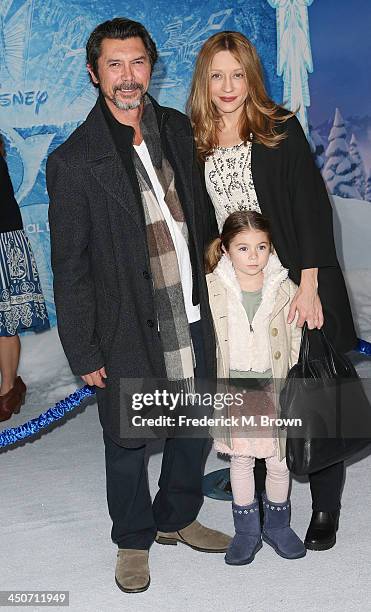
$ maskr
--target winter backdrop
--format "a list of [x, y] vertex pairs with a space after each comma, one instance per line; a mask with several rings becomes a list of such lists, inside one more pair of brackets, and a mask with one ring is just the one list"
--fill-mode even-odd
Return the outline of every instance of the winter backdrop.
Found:
[[369, 0], [355, 0], [351, 2], [344, 0], [314, 0], [309, 9], [310, 32], [313, 61], [313, 71], [309, 79], [311, 101], [308, 111], [311, 138], [317, 162], [321, 169], [328, 188], [333, 195], [335, 231], [339, 259], [344, 268], [359, 335], [371, 342], [371, 253], [370, 244], [371, 210], [371, 41], [370, 33], [371, 19], [371, 4]]
[[[47, 215], [48, 201], [45, 182], [45, 163], [48, 154], [69, 136], [93, 106], [96, 94], [87, 77], [85, 66], [85, 44], [90, 32], [99, 22], [123, 14], [144, 23], [153, 36], [159, 48], [160, 58], [153, 75], [151, 93], [163, 104], [184, 109], [195, 57], [202, 43], [212, 34], [224, 29], [241, 31], [252, 40], [261, 56], [269, 92], [274, 99], [298, 110], [298, 116], [310, 140], [316, 159], [333, 197], [337, 245], [341, 262], [345, 268], [360, 336], [371, 341], [370, 306], [371, 301], [370, 256], [368, 235], [371, 218], [371, 184], [370, 39], [367, 29], [371, 14], [370, 0], [239, 0], [186, 0], [181, 3], [172, 3], [167, 0], [144, 0], [140, 3], [128, 2], [124, 10], [118, 0], [0, 0], [0, 130], [6, 141], [10, 171], [26, 229], [35, 252], [52, 325], [56, 325], [52, 291]], [[31, 348], [33, 340], [31, 336], [25, 344]]]

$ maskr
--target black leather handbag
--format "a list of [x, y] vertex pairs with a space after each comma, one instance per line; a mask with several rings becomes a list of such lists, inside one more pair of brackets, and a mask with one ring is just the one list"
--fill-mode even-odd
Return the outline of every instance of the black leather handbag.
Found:
[[298, 362], [289, 372], [280, 395], [281, 418], [288, 419], [287, 427], [286, 459], [289, 470], [298, 475], [303, 475], [315, 472], [348, 458], [371, 443], [371, 408], [362, 382], [348, 357], [337, 352], [322, 330], [316, 332], [320, 339], [321, 348], [320, 357], [310, 358], [310, 333], [305, 323], [303, 328], [301, 344]]

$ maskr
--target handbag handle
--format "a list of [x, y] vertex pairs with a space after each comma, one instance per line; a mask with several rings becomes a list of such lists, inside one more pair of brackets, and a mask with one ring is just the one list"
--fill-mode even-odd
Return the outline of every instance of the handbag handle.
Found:
[[300, 364], [302, 373], [302, 377], [305, 378], [305, 371], [308, 366], [309, 362], [309, 339], [307, 322], [305, 322], [302, 329], [302, 333], [300, 349], [299, 353], [298, 362]]
[[[299, 354], [298, 361], [301, 365], [302, 373], [304, 378], [305, 368], [308, 368], [312, 373], [309, 356], [310, 345], [309, 340], [309, 333], [307, 322], [305, 322], [302, 329], [302, 336], [300, 349]], [[319, 337], [321, 341], [322, 347], [326, 356], [327, 363], [328, 363], [334, 375], [336, 374], [336, 368], [334, 360], [334, 356], [335, 352], [333, 346], [327, 337], [322, 328], [318, 331], [320, 332]]]

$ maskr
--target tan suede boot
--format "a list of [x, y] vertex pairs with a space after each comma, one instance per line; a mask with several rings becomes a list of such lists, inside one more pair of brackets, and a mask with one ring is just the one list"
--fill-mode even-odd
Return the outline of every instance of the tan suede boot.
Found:
[[157, 531], [156, 542], [167, 545], [177, 545], [178, 542], [185, 544], [198, 551], [204, 552], [221, 553], [226, 551], [232, 538], [224, 533], [206, 527], [202, 525], [196, 520], [184, 528], [175, 532], [170, 532], [168, 533]]
[[125, 593], [138, 593], [147, 590], [150, 584], [150, 578], [148, 560], [148, 550], [126, 549], [119, 549], [117, 555], [117, 561], [115, 573], [115, 580], [118, 587]]

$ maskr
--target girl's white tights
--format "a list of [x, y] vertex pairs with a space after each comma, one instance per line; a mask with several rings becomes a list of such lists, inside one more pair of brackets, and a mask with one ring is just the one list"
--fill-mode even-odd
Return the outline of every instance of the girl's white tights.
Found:
[[[255, 492], [254, 471], [255, 457], [237, 456], [231, 456], [230, 477], [234, 503], [241, 506], [250, 505], [254, 500]], [[285, 458], [280, 462], [277, 456], [265, 458], [267, 472], [266, 481], [266, 493], [268, 500], [278, 503], [285, 502], [288, 496], [289, 482], [290, 477]]]

